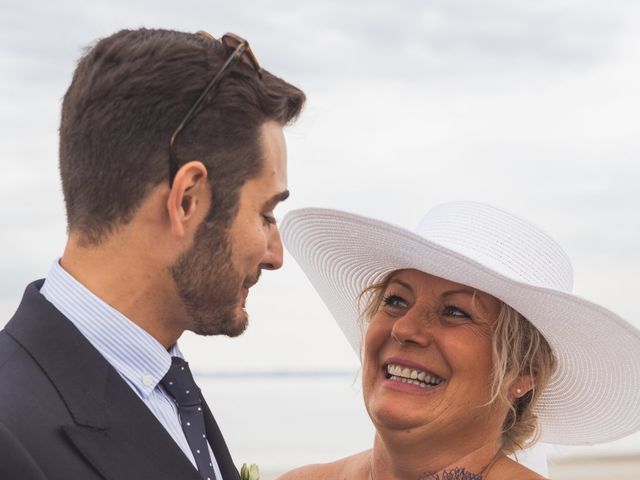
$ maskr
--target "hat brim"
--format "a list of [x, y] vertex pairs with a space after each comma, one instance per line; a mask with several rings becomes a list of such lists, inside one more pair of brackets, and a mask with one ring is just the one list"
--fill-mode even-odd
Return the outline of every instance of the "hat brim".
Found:
[[358, 297], [369, 286], [380, 281], [392, 271], [411, 268], [475, 288], [492, 295], [514, 308], [538, 328], [550, 344], [559, 363], [535, 410], [541, 426], [541, 440], [549, 443], [579, 445], [611, 441], [640, 430], [640, 333], [625, 320], [605, 308], [569, 293], [525, 284], [502, 275], [482, 264], [406, 230], [384, 222], [335, 210], [308, 208], [291, 212], [283, 219], [281, 230], [286, 247], [302, 268], [357, 353], [361, 345], [361, 333], [358, 323], [359, 312]]

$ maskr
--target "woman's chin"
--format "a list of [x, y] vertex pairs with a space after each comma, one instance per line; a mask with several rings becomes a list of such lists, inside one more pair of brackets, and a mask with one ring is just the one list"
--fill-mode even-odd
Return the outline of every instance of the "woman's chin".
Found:
[[370, 412], [370, 416], [378, 432], [389, 431], [413, 431], [417, 428], [425, 426], [426, 421], [424, 418], [420, 418], [413, 415], [391, 410], [379, 410], [381, 411]]
[[378, 398], [372, 400], [368, 403], [367, 408], [369, 415], [377, 429], [394, 430], [412, 430], [423, 426], [429, 423], [431, 419], [433, 410], [429, 408], [430, 412], [425, 409], [425, 405], [416, 406], [409, 402], [398, 401], [390, 398]]

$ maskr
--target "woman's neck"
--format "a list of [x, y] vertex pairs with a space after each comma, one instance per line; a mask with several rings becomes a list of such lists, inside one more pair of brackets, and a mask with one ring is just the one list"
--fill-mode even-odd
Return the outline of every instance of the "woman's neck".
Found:
[[369, 480], [433, 480], [447, 478], [443, 473], [457, 474], [451, 478], [468, 480], [486, 479], [486, 475], [494, 461], [501, 456], [500, 448], [501, 444], [499, 440], [479, 442], [475, 444], [467, 442], [453, 446], [451, 442], [429, 442], [432, 444], [420, 444], [415, 442], [398, 444], [394, 439], [384, 438], [377, 433], [375, 440], [368, 467], [370, 471]]

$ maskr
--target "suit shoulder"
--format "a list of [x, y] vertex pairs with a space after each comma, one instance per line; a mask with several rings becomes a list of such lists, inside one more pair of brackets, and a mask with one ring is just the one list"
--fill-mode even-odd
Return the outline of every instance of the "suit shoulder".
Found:
[[24, 381], [23, 370], [32, 371], [34, 368], [38, 370], [37, 363], [27, 350], [5, 330], [0, 330], [0, 382], [5, 382], [14, 379]]
[[17, 354], [24, 351], [20, 345], [4, 330], [0, 330], [0, 371], [2, 371], [3, 367]]
[[[55, 388], [33, 357], [10, 335], [5, 331], [0, 331], [0, 392], [0, 420], [6, 428], [18, 427], [25, 419], [30, 418], [29, 425], [33, 423], [37, 417], [45, 414], [47, 410], [42, 408], [44, 398], [49, 405], [53, 399], [58, 398]], [[27, 424], [18, 428], [28, 428]]]
[[3, 462], [0, 463], [0, 478], [7, 480], [46, 480], [45, 475], [35, 461], [22, 444], [11, 431], [0, 422], [0, 450], [3, 454]]
[[0, 385], [6, 382], [10, 379], [20, 375], [20, 371], [16, 372], [16, 369], [20, 370], [25, 365], [34, 363], [32, 358], [18, 342], [5, 330], [0, 330]]

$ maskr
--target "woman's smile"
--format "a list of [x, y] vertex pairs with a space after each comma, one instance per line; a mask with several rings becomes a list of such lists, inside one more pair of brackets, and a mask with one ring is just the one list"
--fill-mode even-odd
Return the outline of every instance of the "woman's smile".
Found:
[[430, 370], [426, 367], [421, 366], [414, 362], [397, 357], [391, 357], [385, 362], [382, 369], [382, 375], [385, 380], [383, 384], [385, 387], [404, 392], [422, 394], [428, 394], [438, 389], [444, 388], [445, 379]]

